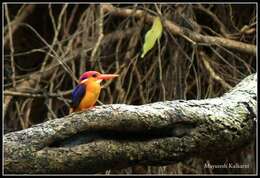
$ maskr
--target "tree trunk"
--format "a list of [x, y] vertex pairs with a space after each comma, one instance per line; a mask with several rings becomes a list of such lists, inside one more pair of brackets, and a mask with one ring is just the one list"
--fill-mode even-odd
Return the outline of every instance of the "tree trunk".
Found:
[[230, 91], [221, 97], [201, 100], [180, 100], [160, 102], [138, 106], [118, 104], [98, 106], [92, 109], [82, 112], [74, 113], [63, 118], [52, 120], [39, 124], [27, 129], [10, 133], [4, 134], [4, 173], [94, 173], [111, 169], [117, 169], [124, 168], [135, 165], [165, 165], [175, 163], [194, 156], [205, 157], [203, 158], [224, 157], [228, 154], [253, 141], [255, 135], [256, 113], [256, 102], [257, 77], [254, 73], [246, 78]]

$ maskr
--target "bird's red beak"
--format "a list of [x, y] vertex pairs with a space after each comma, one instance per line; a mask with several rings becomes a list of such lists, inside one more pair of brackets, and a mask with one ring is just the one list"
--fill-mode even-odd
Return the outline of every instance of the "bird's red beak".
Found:
[[101, 80], [109, 80], [119, 76], [120, 75], [114, 74], [100, 74], [97, 78]]

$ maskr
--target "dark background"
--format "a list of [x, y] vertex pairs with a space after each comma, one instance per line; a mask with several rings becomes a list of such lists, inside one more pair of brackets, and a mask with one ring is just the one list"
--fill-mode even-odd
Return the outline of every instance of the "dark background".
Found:
[[[99, 99], [103, 104], [120, 103], [139, 105], [158, 101], [184, 99], [200, 99], [217, 97], [222, 95], [248, 75], [256, 72], [256, 60], [255, 56], [231, 49], [227, 49], [219, 46], [200, 45], [194, 46], [188, 41], [179, 36], [172, 35], [165, 27], [159, 44], [155, 45], [152, 50], [148, 52], [144, 58], [140, 58], [144, 41], [145, 33], [151, 28], [151, 24], [144, 23], [143, 18], [125, 17], [115, 16], [108, 13], [104, 13], [103, 30], [104, 37], [98, 49], [93, 61], [91, 61], [91, 54], [99, 36], [99, 4], [70, 4], [66, 6], [62, 4], [8, 4], [4, 7], [4, 90], [20, 92], [20, 94], [4, 95], [4, 104], [8, 105], [5, 111], [4, 124], [5, 133], [24, 129], [51, 119], [62, 117], [68, 114], [71, 92], [76, 83], [72, 78], [71, 73], [78, 78], [84, 72], [90, 70], [96, 70], [103, 73], [118, 73], [120, 78], [110, 83], [105, 83], [105, 87], [102, 91]], [[143, 10], [153, 15], [158, 14], [158, 9], [162, 12], [162, 17], [181, 26], [204, 35], [217, 36], [256, 45], [256, 4], [157, 4], [157, 8], [152, 4], [114, 4], [115, 7], [137, 9]], [[255, 173], [255, 142], [252, 140], [252, 144], [233, 153], [223, 160], [204, 160], [196, 158], [170, 166], [158, 167], [148, 166], [147, 173], [179, 174], [184, 173], [194, 174], [203, 173]], [[203, 166], [207, 161], [213, 164], [234, 163], [251, 165], [249, 169], [207, 169]], [[106, 173], [130, 173], [132, 168], [112, 171]], [[62, 65], [58, 65], [58, 58], [64, 61], [70, 72], [65, 71]], [[208, 59], [202, 59], [201, 52], [206, 55]], [[36, 35], [32, 29], [38, 32], [40, 36]], [[40, 76], [36, 79], [32, 79], [33, 76]], [[44, 40], [51, 46], [45, 45]], [[23, 24], [30, 24], [31, 28]], [[25, 92], [29, 96], [23, 96]]]

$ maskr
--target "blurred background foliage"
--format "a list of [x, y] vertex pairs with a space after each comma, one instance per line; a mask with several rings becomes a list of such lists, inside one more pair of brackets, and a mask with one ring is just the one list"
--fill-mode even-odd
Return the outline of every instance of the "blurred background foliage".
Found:
[[[131, 16], [125, 17], [107, 12], [101, 15], [100, 4], [4, 4], [4, 77], [4, 89], [8, 94], [4, 94], [4, 133], [20, 130], [45, 121], [67, 115], [70, 103], [71, 92], [76, 83], [72, 76], [79, 78], [80, 74], [88, 70], [95, 70], [105, 73], [118, 73], [120, 78], [108, 83], [104, 83], [105, 87], [102, 91], [99, 99], [103, 104], [120, 103], [139, 105], [158, 101], [184, 99], [201, 99], [221, 96], [245, 77], [256, 72], [256, 57], [252, 55], [235, 50], [213, 45], [192, 45], [190, 41], [180, 36], [173, 35], [168, 29], [164, 27], [161, 39], [145, 57], [141, 59], [142, 48], [146, 32], [151, 28], [151, 24], [145, 23], [144, 17], [138, 18]], [[142, 10], [152, 15], [159, 16], [158, 11], [163, 18], [171, 21], [180, 26], [204, 35], [221, 37], [256, 45], [256, 4], [112, 4], [117, 8], [137, 10]], [[255, 142], [252, 140], [252, 144], [218, 160], [214, 160], [198, 158], [192, 158], [174, 165], [159, 167], [152, 166], [142, 167], [144, 173], [175, 174], [255, 173]], [[218, 164], [226, 163], [250, 164], [249, 169], [212, 169], [204, 168], [205, 163]], [[104, 173], [133, 173], [135, 169], [129, 168], [122, 170], [109, 170]]]

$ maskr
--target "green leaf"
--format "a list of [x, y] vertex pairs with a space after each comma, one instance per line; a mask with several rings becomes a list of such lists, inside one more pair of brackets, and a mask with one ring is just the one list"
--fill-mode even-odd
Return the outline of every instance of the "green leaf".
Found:
[[141, 57], [142, 58], [144, 57], [146, 53], [154, 47], [156, 40], [160, 40], [162, 33], [163, 28], [162, 25], [161, 21], [159, 17], [156, 17], [154, 20], [152, 28], [146, 33], [145, 37], [145, 41], [143, 47], [143, 51]]

